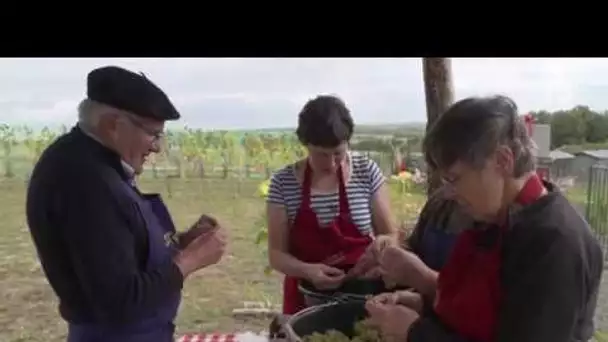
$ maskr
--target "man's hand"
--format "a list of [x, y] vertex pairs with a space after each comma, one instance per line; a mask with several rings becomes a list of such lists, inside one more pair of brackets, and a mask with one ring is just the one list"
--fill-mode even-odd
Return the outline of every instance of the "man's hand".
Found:
[[383, 341], [394, 342], [400, 342], [407, 341], [408, 333], [411, 325], [418, 319], [419, 315], [414, 311], [402, 305], [380, 303], [372, 299], [366, 302], [365, 307], [369, 315], [368, 321], [371, 325], [379, 328], [383, 337]]
[[179, 249], [183, 249], [191, 243], [195, 239], [199, 236], [209, 232], [214, 229], [219, 227], [218, 223], [216, 219], [208, 215], [203, 214], [187, 231], [178, 235], [178, 243]]
[[185, 278], [190, 274], [195, 271], [213, 264], [217, 263], [221, 258], [224, 253], [226, 244], [226, 236], [222, 229], [215, 228], [214, 230], [202, 234], [197, 237], [178, 253], [174, 259], [175, 263], [179, 268]]

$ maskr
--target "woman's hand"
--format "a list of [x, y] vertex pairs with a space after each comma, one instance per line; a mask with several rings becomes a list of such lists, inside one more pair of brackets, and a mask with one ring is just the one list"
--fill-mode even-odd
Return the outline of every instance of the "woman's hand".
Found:
[[404, 291], [399, 291], [383, 293], [373, 297], [369, 301], [377, 302], [381, 304], [392, 305], [403, 305], [413, 310], [418, 313], [421, 313], [423, 308], [423, 300], [421, 295], [417, 293], [407, 290], [402, 290]]
[[387, 292], [376, 295], [366, 301], [372, 302], [389, 305], [394, 305], [398, 304], [399, 298], [398, 290], [393, 292]]
[[434, 292], [435, 285], [436, 273], [425, 265], [423, 261], [415, 254], [395, 245], [390, 245], [383, 249], [378, 261], [382, 274], [383, 279], [387, 285], [395, 283], [404, 286], [410, 286], [422, 293], [426, 294]]
[[395, 342], [400, 342], [407, 341], [408, 334], [410, 327], [419, 317], [419, 314], [403, 305], [385, 304], [370, 300], [366, 302], [365, 307], [369, 315], [368, 323], [380, 329], [384, 341]]
[[397, 240], [394, 237], [385, 235], [380, 235], [371, 243], [355, 265], [348, 273], [348, 277], [364, 278], [368, 279], [373, 278], [377, 278], [381, 276], [379, 266], [379, 257], [384, 249], [389, 246], [398, 246]]
[[345, 272], [339, 269], [321, 263], [319, 264], [311, 264], [307, 265], [306, 269], [306, 273], [307, 279], [311, 281], [315, 287], [320, 290], [332, 290], [337, 288], [341, 286], [343, 281], [345, 277]]

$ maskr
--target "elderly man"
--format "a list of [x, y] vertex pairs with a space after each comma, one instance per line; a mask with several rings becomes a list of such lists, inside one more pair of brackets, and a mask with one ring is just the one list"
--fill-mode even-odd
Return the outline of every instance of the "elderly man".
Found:
[[93, 70], [88, 76], [87, 98], [79, 105], [79, 124], [57, 140], [43, 153], [32, 174], [27, 195], [27, 219], [44, 271], [59, 300], [59, 311], [68, 324], [68, 341], [73, 342], [168, 342], [173, 340], [174, 328], [173, 322], [178, 310], [184, 279], [194, 271], [218, 262], [224, 252], [225, 238], [216, 222], [205, 215], [181, 238], [175, 235], [175, 228], [170, 215], [158, 194], [142, 194], [135, 185], [132, 177], [141, 173], [148, 154], [158, 152], [165, 121], [178, 119], [180, 115], [163, 91], [144, 76], [118, 67], [110, 66]]

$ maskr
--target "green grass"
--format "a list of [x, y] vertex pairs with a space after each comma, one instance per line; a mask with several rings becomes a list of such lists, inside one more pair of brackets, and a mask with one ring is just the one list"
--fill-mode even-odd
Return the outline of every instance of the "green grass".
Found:
[[576, 203], [585, 204], [587, 200], [587, 190], [588, 190], [586, 186], [577, 186], [575, 187], [569, 188], [566, 192], [568, 199], [574, 203]]
[[[172, 197], [168, 198], [166, 185], [162, 183], [147, 182], [141, 185], [144, 190], [163, 192], [178, 227], [186, 227], [198, 218], [201, 213], [205, 212], [214, 214], [223, 222], [230, 234], [230, 247], [220, 264], [202, 271], [188, 279], [184, 291], [184, 299], [177, 322], [180, 332], [203, 331], [230, 331], [236, 329], [263, 329], [267, 323], [258, 320], [246, 321], [234, 321], [231, 316], [231, 309], [242, 306], [242, 301], [259, 301], [268, 298], [278, 303], [279, 283], [277, 275], [267, 276], [263, 274], [264, 260], [259, 249], [253, 245], [254, 230], [250, 224], [256, 220], [263, 208], [263, 201], [255, 196], [256, 184], [243, 182], [237, 194], [238, 184], [234, 182], [202, 181], [190, 182], [178, 181], [171, 184]], [[3, 238], [0, 244], [0, 291], [3, 295], [0, 313], [0, 341], [65, 341], [66, 327], [57, 314], [57, 303], [51, 290], [41, 272], [26, 226], [24, 212], [24, 183], [13, 181], [0, 183], [1, 199], [1, 231]]]
[[[229, 233], [229, 248], [222, 261], [217, 265], [201, 271], [187, 280], [183, 293], [184, 297], [176, 323], [180, 334], [192, 332], [229, 332], [246, 329], [257, 331], [265, 329], [269, 322], [264, 319], [237, 320], [232, 317], [231, 310], [243, 306], [243, 301], [271, 301], [276, 304], [280, 303], [280, 278], [277, 274], [265, 275], [263, 271], [266, 264], [261, 248], [253, 244], [256, 231], [255, 224], [263, 213], [264, 202], [257, 194], [258, 181], [216, 180], [193, 180], [187, 181], [175, 179], [168, 183], [149, 180], [142, 181], [141, 189], [162, 193], [178, 227], [187, 227], [202, 213], [209, 213], [219, 218]], [[0, 302], [0, 341], [6, 342], [27, 341], [65, 341], [66, 326], [57, 313], [57, 300], [42, 273], [27, 229], [24, 212], [25, 194], [25, 183], [21, 180], [0, 180], [0, 235]], [[421, 194], [403, 196], [393, 193], [394, 215], [404, 220], [411, 219], [425, 199]]]
[[594, 335], [594, 339], [598, 342], [608, 342], [608, 333], [605, 333], [597, 331]]
[[[241, 330], [265, 330], [269, 322], [265, 319], [234, 319], [231, 313], [234, 308], [242, 307], [244, 301], [270, 301], [279, 305], [281, 291], [280, 276], [276, 274], [265, 275], [263, 271], [267, 263], [261, 249], [253, 243], [257, 230], [255, 226], [263, 213], [264, 202], [257, 194], [258, 181], [240, 181], [232, 179], [184, 180], [174, 179], [167, 183], [163, 181], [143, 180], [140, 186], [143, 190], [162, 193], [178, 227], [184, 228], [191, 224], [202, 213], [209, 213], [219, 218], [229, 233], [230, 242], [228, 251], [221, 262], [217, 265], [201, 271], [187, 280], [183, 293], [184, 297], [176, 323], [179, 334], [195, 332], [231, 332]], [[66, 327], [57, 311], [57, 301], [41, 271], [26, 225], [24, 212], [25, 184], [23, 180], [0, 180], [0, 235], [0, 302], [0, 342], [30, 341], [65, 341]], [[401, 222], [414, 219], [425, 199], [420, 189], [404, 195], [400, 192], [398, 187], [391, 187], [391, 196], [394, 214]], [[575, 202], [585, 201], [584, 189], [574, 189], [567, 194]], [[596, 337], [599, 342], [607, 337], [601, 334]]]

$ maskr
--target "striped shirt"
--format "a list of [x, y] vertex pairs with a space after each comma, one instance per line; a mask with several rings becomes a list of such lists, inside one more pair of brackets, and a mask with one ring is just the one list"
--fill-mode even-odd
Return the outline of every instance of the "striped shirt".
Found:
[[[385, 178], [376, 162], [363, 155], [350, 153], [351, 176], [346, 185], [347, 196], [352, 220], [362, 233], [366, 235], [373, 233], [372, 225], [371, 204], [372, 197], [384, 182]], [[302, 187], [296, 176], [296, 169], [295, 164], [291, 164], [275, 172], [271, 178], [267, 202], [285, 206], [290, 224], [292, 223], [301, 203]], [[339, 214], [339, 194], [337, 190], [333, 193], [318, 193], [311, 192], [311, 206], [322, 226], [326, 226]]]

